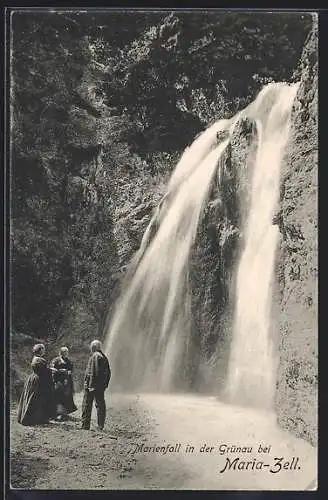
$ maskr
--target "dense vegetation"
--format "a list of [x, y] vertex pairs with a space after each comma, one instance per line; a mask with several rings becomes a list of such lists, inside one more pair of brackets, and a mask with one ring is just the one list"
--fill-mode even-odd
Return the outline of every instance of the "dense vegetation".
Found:
[[110, 302], [119, 271], [137, 248], [154, 203], [161, 194], [161, 186], [184, 147], [210, 122], [227, 114], [231, 114], [251, 100], [262, 84], [270, 80], [291, 79], [311, 24], [311, 16], [292, 13], [277, 14], [219, 13], [173, 13], [149, 11], [145, 13], [35, 13], [19, 12], [12, 16], [12, 264], [13, 330], [43, 338], [55, 337], [73, 307], [79, 304], [99, 325]]

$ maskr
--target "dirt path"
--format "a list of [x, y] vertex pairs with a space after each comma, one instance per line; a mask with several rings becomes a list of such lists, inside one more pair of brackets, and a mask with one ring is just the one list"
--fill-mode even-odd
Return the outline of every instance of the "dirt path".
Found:
[[[12, 412], [11, 437], [11, 487], [25, 489], [194, 489], [297, 489], [314, 488], [316, 473], [316, 450], [307, 443], [279, 430], [272, 416], [264, 413], [232, 407], [219, 402], [214, 399], [189, 396], [156, 396], [152, 395], [136, 396], [110, 395], [107, 402], [108, 418], [103, 433], [96, 430], [85, 431], [80, 429], [79, 413], [69, 422], [52, 424], [36, 428], [23, 427], [16, 423], [16, 412]], [[272, 467], [275, 457], [282, 456], [293, 467], [276, 473], [269, 473], [269, 465], [256, 470], [250, 464], [247, 471], [239, 463], [248, 461], [268, 463]], [[253, 451], [219, 453], [222, 445], [248, 446]], [[271, 446], [269, 454], [258, 453], [258, 445]], [[237, 458], [237, 462], [222, 472], [228, 459], [232, 461]], [[76, 395], [75, 400], [81, 408], [81, 395]], [[95, 413], [93, 413], [92, 428], [96, 429]], [[299, 457], [298, 462], [291, 462], [292, 457]]]
[[[107, 406], [108, 416], [104, 431], [100, 432], [96, 430], [95, 412], [93, 409], [91, 431], [81, 430], [80, 411], [68, 422], [54, 423], [38, 427], [23, 427], [16, 422], [16, 412], [13, 410], [11, 429], [11, 479], [12, 487], [32, 489], [115, 489], [121, 487], [124, 482], [128, 482], [136, 460], [131, 453], [133, 440], [141, 438], [151, 432], [152, 424], [150, 419], [138, 405], [137, 398], [112, 397], [108, 399]], [[75, 400], [80, 410], [82, 395], [76, 395]]]

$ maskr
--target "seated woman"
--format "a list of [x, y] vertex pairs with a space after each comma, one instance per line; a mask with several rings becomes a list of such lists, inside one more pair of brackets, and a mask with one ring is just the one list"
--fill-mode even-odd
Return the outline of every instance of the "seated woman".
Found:
[[51, 372], [47, 365], [47, 361], [44, 357], [46, 347], [42, 344], [36, 344], [33, 348], [33, 358], [31, 364], [32, 372], [25, 382], [22, 394], [19, 402], [18, 411], [18, 422], [23, 425], [29, 426], [47, 423], [49, 419], [55, 417], [54, 406], [54, 395], [52, 377]]
[[69, 352], [67, 347], [62, 347], [59, 352], [59, 356], [53, 359], [51, 363], [51, 368], [55, 391], [55, 397], [57, 417], [58, 420], [62, 420], [67, 419], [67, 415], [77, 410], [76, 406], [73, 399], [73, 394], [74, 392], [72, 375], [73, 369], [73, 364], [68, 356]]

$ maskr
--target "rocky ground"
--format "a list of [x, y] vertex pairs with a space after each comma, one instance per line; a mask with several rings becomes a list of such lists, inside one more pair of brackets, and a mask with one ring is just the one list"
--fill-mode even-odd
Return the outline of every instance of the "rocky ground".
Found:
[[[107, 398], [108, 418], [103, 432], [97, 431], [94, 413], [91, 431], [80, 430], [79, 411], [69, 422], [49, 424], [45, 426], [32, 428], [20, 426], [16, 421], [16, 409], [12, 410], [11, 439], [11, 484], [13, 488], [30, 489], [98, 490], [125, 489], [192, 489], [232, 490], [236, 489], [303, 490], [316, 488], [316, 450], [311, 445], [279, 429], [273, 415], [249, 409], [227, 405], [212, 397], [197, 397], [190, 395], [151, 395], [133, 396], [116, 394]], [[248, 447], [241, 452], [227, 450], [227, 446]], [[281, 456], [283, 463], [289, 462], [281, 471], [275, 463]], [[263, 463], [253, 470], [251, 465], [245, 470], [245, 462]], [[226, 464], [237, 458], [237, 462], [229, 469]], [[76, 402], [81, 406], [81, 395], [75, 395]], [[259, 445], [268, 447], [267, 452], [259, 451]], [[160, 451], [157, 447], [165, 447], [166, 452]]]
[[[114, 489], [119, 488], [123, 482], [129, 482], [136, 461], [130, 452], [133, 448], [133, 440], [138, 439], [148, 434], [152, 426], [149, 418], [139, 406], [136, 398], [129, 400], [121, 399], [119, 406], [109, 401], [107, 408], [109, 416], [104, 432], [98, 432], [94, 413], [90, 432], [81, 429], [80, 410], [66, 422], [54, 422], [38, 427], [24, 427], [16, 423], [16, 410], [12, 415], [11, 440], [11, 487], [27, 489], [95, 489], [99, 488]], [[77, 395], [75, 399], [78, 407], [81, 408], [82, 395]]]

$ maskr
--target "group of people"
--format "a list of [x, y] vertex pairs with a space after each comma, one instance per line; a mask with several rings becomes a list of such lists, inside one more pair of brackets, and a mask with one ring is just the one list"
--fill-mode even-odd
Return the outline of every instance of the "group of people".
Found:
[[[37, 343], [33, 348], [33, 356], [31, 364], [32, 372], [25, 382], [18, 407], [18, 422], [23, 425], [29, 426], [47, 423], [52, 420], [64, 420], [68, 419], [69, 414], [75, 412], [77, 408], [74, 402], [73, 369], [73, 364], [69, 356], [68, 347], [61, 347], [58, 355], [49, 364], [45, 358], [45, 346]], [[104, 393], [110, 382], [111, 372], [107, 356], [102, 352], [102, 343], [98, 340], [93, 340], [90, 345], [91, 354], [86, 367], [84, 378], [84, 395], [82, 405], [82, 429], [90, 429], [93, 401], [97, 410], [98, 429], [103, 430], [106, 417], [106, 407]]]

